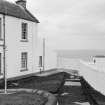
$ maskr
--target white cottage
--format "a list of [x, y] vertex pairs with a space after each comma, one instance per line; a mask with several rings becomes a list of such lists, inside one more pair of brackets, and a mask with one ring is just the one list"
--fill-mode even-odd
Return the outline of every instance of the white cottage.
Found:
[[19, 0], [15, 2], [17, 3], [11, 3], [7, 1], [1, 0], [0, 1], [0, 76], [3, 77], [4, 71], [6, 71], [7, 77], [7, 78], [19, 76], [28, 74], [36, 72], [38, 72], [38, 68], [37, 70], [38, 65], [37, 48], [37, 23], [39, 23], [39, 21], [27, 10], [26, 5], [26, 0]]
[[98, 64], [102, 63], [101, 64], [103, 63], [105, 66], [105, 56], [103, 55], [98, 55], [91, 57], [93, 58], [93, 62]]

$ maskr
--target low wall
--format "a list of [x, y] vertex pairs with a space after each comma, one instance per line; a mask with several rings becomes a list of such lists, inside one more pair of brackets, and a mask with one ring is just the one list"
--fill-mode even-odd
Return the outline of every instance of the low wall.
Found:
[[89, 83], [89, 85], [102, 94], [105, 95], [105, 72], [101, 72], [96, 69], [92, 68], [84, 63], [81, 63], [81, 64], [80, 68], [81, 66], [80, 71], [80, 75], [84, 77], [83, 78]]

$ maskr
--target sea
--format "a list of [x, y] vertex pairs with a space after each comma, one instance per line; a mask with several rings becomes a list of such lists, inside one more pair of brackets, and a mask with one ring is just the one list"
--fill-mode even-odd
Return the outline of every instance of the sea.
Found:
[[[72, 69], [78, 69], [76, 70], [80, 69], [81, 64], [80, 61], [88, 62], [93, 63], [94, 63], [93, 60], [94, 57], [97, 56], [105, 56], [105, 50], [58, 50], [57, 53], [57, 59], [58, 57], [57, 61], [57, 65], [59, 68]], [[103, 58], [104, 63], [103, 61], [102, 63], [104, 64], [105, 60], [105, 58]], [[105, 66], [102, 66], [104, 70]], [[101, 67], [98, 63], [96, 64]]]

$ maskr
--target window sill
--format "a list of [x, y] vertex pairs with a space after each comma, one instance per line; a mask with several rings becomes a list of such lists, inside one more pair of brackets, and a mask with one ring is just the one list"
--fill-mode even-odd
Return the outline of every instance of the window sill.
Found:
[[20, 72], [24, 72], [29, 70], [25, 68], [23, 69], [21, 69]]
[[21, 39], [21, 42], [28, 42], [28, 39]]

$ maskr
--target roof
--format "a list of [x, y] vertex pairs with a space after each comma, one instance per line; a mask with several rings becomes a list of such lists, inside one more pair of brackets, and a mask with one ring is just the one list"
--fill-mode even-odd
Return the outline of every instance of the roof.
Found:
[[105, 56], [103, 55], [97, 55], [93, 57], [97, 58], [105, 58]]
[[4, 14], [10, 16], [11, 16], [22, 19], [28, 20], [34, 22], [39, 23], [38, 19], [35, 18], [37, 17], [34, 17], [26, 8], [22, 8], [24, 7], [18, 5], [14, 3], [9, 2], [4, 0], [0, 0], [0, 14]]

